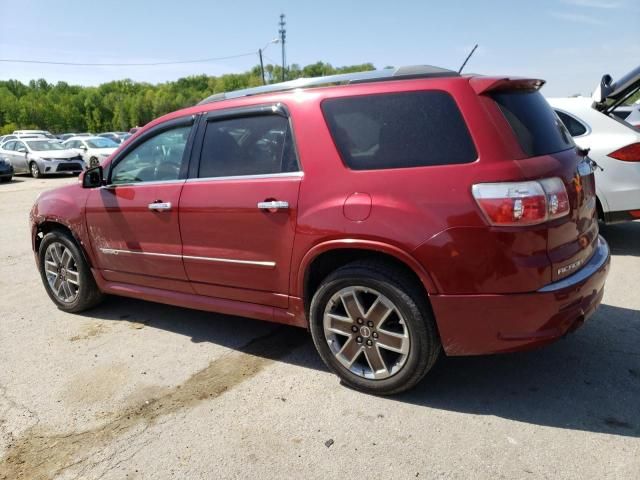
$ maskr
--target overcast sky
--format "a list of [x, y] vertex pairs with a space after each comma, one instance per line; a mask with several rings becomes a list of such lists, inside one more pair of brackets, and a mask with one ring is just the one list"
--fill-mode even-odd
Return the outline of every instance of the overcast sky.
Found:
[[[238, 58], [202, 63], [165, 66], [89, 67], [34, 65], [0, 62], [0, 79], [14, 78], [24, 81], [36, 78], [87, 85], [125, 78], [156, 83], [202, 73], [213, 75], [245, 71], [258, 63], [256, 51], [277, 35], [279, 15], [283, 11], [287, 18], [287, 60], [302, 65], [321, 60], [338, 66], [372, 61], [377, 67], [422, 64], [429, 64], [457, 69], [472, 46], [477, 42], [481, 46], [465, 68], [467, 72], [529, 76], [548, 80], [542, 92], [549, 96], [590, 94], [602, 75], [608, 72], [615, 78], [640, 64], [640, 0], [596, 0], [482, 1], [324, 0], [320, 2], [303, 2], [299, 0], [260, 1], [172, 0], [136, 1], [20, 0], [18, 10], [9, 16], [5, 6], [0, 31], [0, 58], [93, 63], [139, 63], [186, 60], [249, 54]], [[280, 45], [269, 45], [265, 62], [280, 63]]]

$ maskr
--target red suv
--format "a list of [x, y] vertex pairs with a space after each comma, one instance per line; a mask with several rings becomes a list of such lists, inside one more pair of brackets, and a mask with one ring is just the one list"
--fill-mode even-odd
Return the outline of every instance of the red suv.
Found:
[[415, 67], [301, 80], [212, 96], [198, 105], [166, 115], [141, 129], [102, 166], [86, 171], [79, 183], [42, 194], [31, 212], [33, 248], [45, 288], [58, 308], [74, 313], [94, 306], [105, 293], [254, 318], [308, 328], [322, 360], [348, 385], [372, 393], [391, 394], [413, 387], [433, 365], [441, 352], [452, 356], [511, 352], [545, 344], [580, 326], [600, 303], [609, 264], [609, 247], [598, 234], [592, 161], [574, 145], [570, 135], [538, 91], [542, 80], [502, 77], [466, 76], [434, 67]]

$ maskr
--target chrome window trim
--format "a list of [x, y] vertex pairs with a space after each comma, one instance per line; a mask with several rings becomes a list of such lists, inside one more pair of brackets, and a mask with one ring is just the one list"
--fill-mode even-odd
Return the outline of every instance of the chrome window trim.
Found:
[[269, 178], [285, 178], [283, 177], [301, 178], [305, 175], [303, 171], [298, 171], [296, 172], [286, 172], [267, 174], [243, 175], [230, 176], [212, 177], [194, 178], [190, 178], [186, 180], [187, 183], [194, 182], [213, 181], [236, 180], [268, 179]]
[[185, 183], [186, 179], [173, 179], [175, 180], [153, 181], [147, 181], [135, 182], [110, 184], [100, 187], [106, 189], [113, 189], [119, 187], [145, 185], [159, 185], [174, 184]]
[[161, 253], [137, 251], [108, 248], [100, 248], [100, 250], [103, 254], [110, 255], [142, 255], [158, 257], [211, 262], [236, 264], [262, 267], [267, 268], [275, 268], [276, 263], [272, 261], [262, 261], [242, 260], [222, 258], [212, 257], [204, 257]]
[[559, 111], [566, 115], [570, 117], [582, 125], [585, 129], [585, 133], [576, 136], [572, 136], [572, 138], [580, 138], [589, 135], [592, 131], [590, 126], [582, 120], [575, 115], [564, 110], [564, 109], [551, 106], [554, 111]]

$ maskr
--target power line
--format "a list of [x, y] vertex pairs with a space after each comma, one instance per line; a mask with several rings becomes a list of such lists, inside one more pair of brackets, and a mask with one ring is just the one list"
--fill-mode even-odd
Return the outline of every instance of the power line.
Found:
[[38, 60], [8, 59], [0, 59], [0, 62], [7, 63], [40, 64], [70, 66], [154, 66], [171, 65], [197, 63], [206, 63], [214, 61], [224, 60], [252, 56], [256, 56], [256, 51], [233, 55], [200, 59], [177, 61], [156, 62], [142, 63], [89, 63], [67, 62], [48, 61]]

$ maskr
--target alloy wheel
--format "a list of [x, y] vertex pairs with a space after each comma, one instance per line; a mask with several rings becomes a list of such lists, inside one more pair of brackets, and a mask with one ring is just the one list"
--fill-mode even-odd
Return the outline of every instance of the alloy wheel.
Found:
[[47, 279], [50, 289], [58, 300], [65, 303], [71, 303], [77, 298], [80, 287], [80, 276], [78, 270], [77, 263], [73, 256], [72, 252], [66, 246], [59, 242], [52, 242], [47, 248], [45, 253], [44, 266]]
[[324, 335], [332, 353], [343, 366], [353, 373], [364, 378], [378, 380], [387, 378], [399, 372], [407, 361], [410, 347], [410, 337], [407, 325], [399, 309], [388, 297], [371, 288], [359, 286], [350, 286], [340, 290], [333, 295], [327, 304], [323, 318]]

